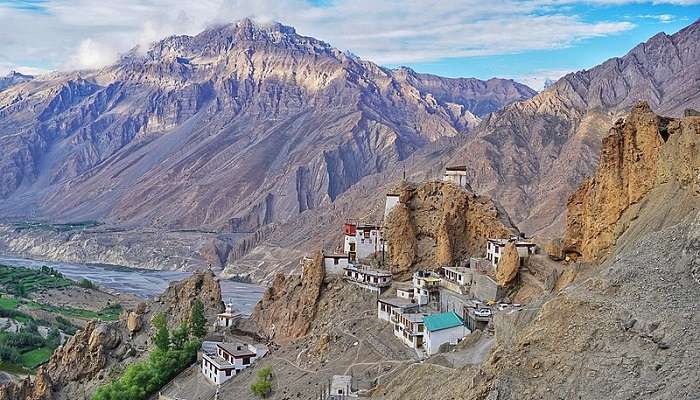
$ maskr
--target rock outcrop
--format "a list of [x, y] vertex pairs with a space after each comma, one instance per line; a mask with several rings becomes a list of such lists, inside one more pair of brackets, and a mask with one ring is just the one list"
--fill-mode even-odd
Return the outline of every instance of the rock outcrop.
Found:
[[91, 321], [55, 351], [49, 361], [38, 369], [36, 378], [33, 382], [28, 379], [19, 384], [8, 384], [0, 387], [0, 400], [71, 400], [88, 396], [100, 385], [105, 383], [111, 367], [116, 365], [123, 366], [138, 360], [148, 354], [142, 350], [150, 346], [151, 327], [150, 322], [155, 315], [162, 313], [166, 315], [169, 326], [174, 327], [189, 319], [191, 306], [197, 298], [204, 303], [206, 317], [212, 322], [223, 309], [219, 284], [212, 271], [198, 272], [186, 279], [171, 284], [159, 298], [151, 302], [139, 304], [135, 310], [125, 313], [120, 320], [112, 322]]
[[484, 252], [486, 241], [489, 237], [508, 237], [518, 233], [517, 228], [513, 225], [505, 212], [493, 201], [485, 197], [478, 196], [469, 190], [450, 183], [439, 181], [433, 181], [416, 185], [405, 183], [398, 190], [400, 194], [399, 204], [389, 213], [385, 222], [384, 233], [389, 249], [390, 271], [396, 275], [404, 276], [419, 268], [432, 268], [449, 265], [463, 261], [470, 255], [480, 255]]
[[251, 318], [256, 323], [261, 334], [277, 342], [283, 342], [301, 337], [307, 333], [316, 314], [317, 307], [324, 285], [325, 271], [321, 252], [317, 252], [312, 259], [304, 259], [302, 276], [290, 276], [286, 277], [283, 273], [276, 276], [271, 287], [266, 291], [262, 299], [256, 306]]
[[679, 119], [659, 117], [652, 111], [647, 103], [639, 103], [626, 119], [618, 121], [604, 140], [599, 164], [594, 176], [584, 182], [570, 198], [567, 204], [568, 213], [565, 246], [567, 252], [582, 256], [586, 260], [599, 260], [610, 253], [618, 237], [624, 233], [630, 221], [634, 219], [639, 211], [638, 205], [653, 188], [671, 182], [700, 194], [700, 117], [686, 117]]
[[516, 246], [513, 242], [508, 242], [504, 248], [503, 253], [498, 263], [496, 274], [496, 281], [499, 286], [506, 287], [515, 281], [520, 267], [519, 256]]

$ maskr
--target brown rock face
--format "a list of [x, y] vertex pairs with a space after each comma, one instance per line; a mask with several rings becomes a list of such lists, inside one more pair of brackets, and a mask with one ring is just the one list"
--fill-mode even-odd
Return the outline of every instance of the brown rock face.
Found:
[[302, 276], [294, 276], [286, 277], [282, 274], [277, 275], [271, 287], [267, 290], [262, 299], [256, 306], [251, 318], [256, 323], [262, 334], [278, 342], [282, 342], [301, 337], [307, 333], [316, 314], [317, 304], [321, 294], [325, 273], [321, 251], [317, 252], [312, 259], [304, 263]]
[[499, 286], [505, 287], [514, 282], [517, 276], [519, 268], [519, 257], [515, 243], [510, 242], [505, 246], [503, 254], [500, 259], [498, 264], [496, 276], [496, 281]]
[[159, 298], [158, 303], [163, 305], [162, 309], [158, 312], [164, 312], [168, 318], [168, 322], [170, 326], [176, 326], [189, 319], [192, 305], [196, 299], [201, 300], [204, 306], [205, 314], [211, 318], [224, 309], [219, 283], [212, 271], [209, 270], [193, 273], [192, 276], [184, 280], [171, 284]]
[[685, 117], [681, 119], [672, 119], [657, 116], [646, 103], [639, 103], [625, 120], [619, 120], [611, 130], [610, 135], [603, 140], [600, 162], [595, 175], [584, 182], [570, 198], [567, 204], [568, 215], [565, 248], [566, 252], [580, 254], [585, 260], [598, 260], [606, 256], [637, 211], [636, 205], [655, 187], [663, 183], [675, 182], [682, 187], [689, 187], [693, 192], [698, 192], [698, 172], [700, 168], [700, 117]]
[[505, 213], [496, 203], [453, 184], [439, 181], [432, 181], [418, 185], [404, 184], [400, 189], [400, 202], [387, 217], [385, 224], [385, 237], [389, 246], [390, 260], [390, 269], [396, 275], [406, 275], [418, 268], [432, 268], [439, 266], [451, 265], [471, 255], [481, 254], [485, 248], [486, 239], [490, 237], [507, 237], [518, 232]]
[[127, 320], [127, 328], [132, 334], [137, 332], [141, 330], [142, 326], [141, 315], [133, 311], [128, 313]]

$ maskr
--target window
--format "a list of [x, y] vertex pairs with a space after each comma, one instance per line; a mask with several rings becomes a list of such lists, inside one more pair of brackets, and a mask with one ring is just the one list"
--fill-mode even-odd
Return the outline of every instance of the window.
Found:
[[338, 265], [339, 264], [339, 260], [338, 258], [334, 258], [334, 265]]
[[250, 363], [250, 357], [244, 357], [243, 360], [243, 365], [249, 365]]
[[231, 376], [232, 370], [228, 369], [230, 370], [226, 370], [226, 376]]

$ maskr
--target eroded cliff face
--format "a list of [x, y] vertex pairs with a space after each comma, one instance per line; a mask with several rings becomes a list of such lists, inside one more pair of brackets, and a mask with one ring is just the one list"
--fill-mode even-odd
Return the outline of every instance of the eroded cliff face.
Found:
[[276, 276], [271, 287], [266, 291], [261, 300], [256, 306], [251, 317], [263, 335], [279, 343], [302, 337], [307, 333], [316, 314], [317, 306], [323, 289], [325, 274], [322, 252], [317, 252], [312, 259], [306, 259], [304, 262], [302, 275], [285, 276], [282, 272]]
[[469, 190], [450, 183], [439, 181], [433, 181], [416, 185], [405, 183], [399, 187], [400, 202], [389, 214], [385, 222], [384, 232], [389, 248], [390, 269], [395, 275], [404, 276], [419, 268], [433, 268], [450, 265], [471, 255], [483, 254], [488, 237], [507, 237], [519, 233], [505, 212], [494, 202], [486, 197], [478, 196]]
[[627, 118], [618, 121], [604, 140], [599, 165], [594, 176], [584, 182], [570, 198], [567, 204], [567, 224], [565, 247], [567, 252], [581, 255], [585, 260], [599, 260], [609, 254], [619, 236], [623, 234], [632, 219], [636, 218], [640, 208], [636, 206], [654, 188], [664, 184], [673, 183], [689, 188], [691, 192], [700, 193], [700, 118], [690, 116], [679, 119], [663, 118], [652, 112], [648, 104], [643, 102], [635, 106]]
[[33, 381], [27, 379], [19, 384], [0, 385], [0, 400], [71, 400], [79, 398], [87, 398], [101, 385], [115, 377], [110, 375], [110, 369], [114, 366], [122, 367], [139, 360], [148, 353], [143, 350], [150, 347], [151, 321], [156, 314], [163, 313], [167, 316], [168, 326], [175, 327], [189, 318], [191, 306], [196, 299], [201, 300], [205, 307], [205, 314], [209, 320], [213, 321], [215, 315], [223, 309], [219, 285], [214, 275], [208, 271], [194, 274], [185, 280], [173, 283], [157, 300], [144, 304], [139, 304], [136, 309], [125, 313], [119, 321], [105, 322], [92, 321], [58, 348], [47, 363], [39, 368]]

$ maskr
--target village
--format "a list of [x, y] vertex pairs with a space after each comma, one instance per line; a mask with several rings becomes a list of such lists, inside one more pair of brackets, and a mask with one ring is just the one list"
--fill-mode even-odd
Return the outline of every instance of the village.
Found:
[[[389, 327], [395, 344], [413, 353], [413, 362], [421, 362], [437, 355], [451, 352], [474, 332], [479, 331], [488, 338], [494, 335], [494, 317], [499, 313], [519, 312], [524, 305], [513, 303], [508, 297], [507, 288], [496, 282], [507, 245], [517, 251], [517, 267], [524, 267], [538, 250], [536, 243], [519, 236], [488, 238], [480, 253], [463, 258], [452, 264], [419, 269], [403, 279], [397, 279], [390, 270], [388, 253], [390, 245], [384, 236], [382, 223], [347, 222], [342, 225], [342, 248], [322, 251], [322, 260], [325, 276], [343, 282], [361, 293], [372, 294], [376, 308], [376, 321]], [[163, 400], [206, 398], [218, 398], [222, 385], [269, 356], [273, 350], [260, 340], [256, 342], [247, 337], [233, 334], [244, 316], [237, 312], [233, 304], [227, 302], [225, 311], [217, 316], [214, 332], [205, 338], [202, 345], [198, 371], [179, 383], [177, 390], [167, 386], [158, 397]], [[319, 391], [318, 400], [356, 398], [363, 392], [358, 389], [357, 378], [349, 373], [344, 375], [332, 375]], [[464, 167], [452, 167], [445, 170], [442, 181], [461, 188], [468, 187]], [[384, 211], [385, 219], [399, 203], [399, 194], [389, 192], [386, 196]], [[194, 391], [182, 391], [182, 387], [198, 388]], [[301, 262], [310, 262], [309, 257]]]

